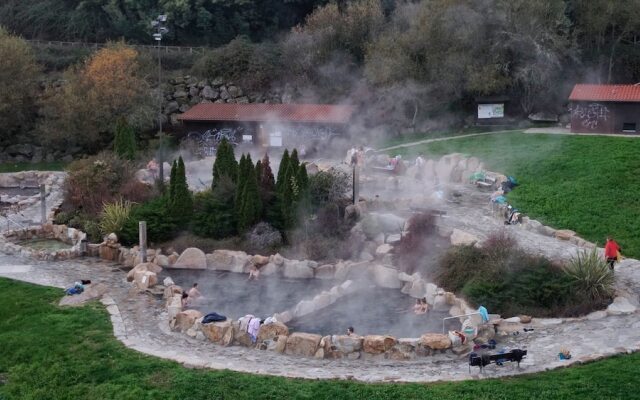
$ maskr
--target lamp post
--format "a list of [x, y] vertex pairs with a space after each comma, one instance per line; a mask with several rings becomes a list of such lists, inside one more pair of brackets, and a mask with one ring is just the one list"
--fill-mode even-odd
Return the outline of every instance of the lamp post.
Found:
[[167, 18], [166, 14], [161, 14], [156, 19], [151, 22], [152, 28], [154, 29], [153, 38], [157, 41], [158, 57], [158, 79], [159, 101], [158, 109], [159, 145], [158, 157], [159, 163], [159, 168], [158, 185], [162, 188], [164, 184], [164, 134], [162, 128], [162, 108], [163, 96], [161, 80], [162, 75], [161, 58], [161, 41], [163, 35], [169, 32], [165, 25]]

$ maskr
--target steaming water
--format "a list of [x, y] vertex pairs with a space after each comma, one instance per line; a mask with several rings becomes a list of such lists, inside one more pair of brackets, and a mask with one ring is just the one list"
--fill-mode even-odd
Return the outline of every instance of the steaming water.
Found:
[[45, 250], [54, 251], [71, 248], [70, 244], [54, 239], [31, 239], [17, 242], [20, 245], [24, 247], [28, 247], [35, 250]]
[[247, 281], [248, 274], [243, 274], [221, 271], [171, 270], [169, 274], [175, 283], [187, 290], [197, 281], [199, 290], [206, 299], [203, 303], [195, 303], [192, 307], [204, 313], [217, 312], [235, 320], [249, 313], [262, 318], [270, 316], [277, 312], [282, 312], [295, 306], [299, 301], [311, 297], [325, 289], [329, 289], [334, 282], [312, 279], [289, 279], [271, 276], [267, 277], [262, 276], [256, 281]]
[[450, 315], [446, 312], [439, 312], [431, 310], [428, 314], [417, 315], [413, 313], [413, 307], [415, 300], [396, 289], [374, 287], [361, 290], [351, 295], [343, 297], [333, 304], [314, 313], [293, 320], [288, 324], [291, 329], [298, 331], [317, 333], [324, 335], [335, 334], [345, 334], [348, 327], [352, 326], [358, 335], [377, 334], [388, 334], [397, 337], [417, 337], [428, 332], [442, 332], [442, 319]]

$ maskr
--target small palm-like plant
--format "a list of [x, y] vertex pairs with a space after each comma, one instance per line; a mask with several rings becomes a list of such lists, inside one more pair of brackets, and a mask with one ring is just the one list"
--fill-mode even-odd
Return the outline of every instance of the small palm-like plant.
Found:
[[595, 248], [590, 251], [580, 251], [564, 268], [565, 273], [572, 279], [577, 290], [581, 291], [592, 299], [602, 299], [612, 296], [615, 281], [613, 272], [609, 268], [604, 260], [598, 254]]
[[101, 233], [104, 235], [114, 232], [120, 232], [125, 223], [129, 217], [131, 211], [132, 203], [121, 199], [111, 203], [104, 203], [100, 218], [99, 228]]

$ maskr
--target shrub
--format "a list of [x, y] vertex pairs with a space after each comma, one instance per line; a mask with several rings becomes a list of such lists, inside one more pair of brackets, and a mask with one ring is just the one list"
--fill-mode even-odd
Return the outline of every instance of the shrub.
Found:
[[615, 282], [614, 275], [605, 262], [598, 254], [595, 248], [590, 251], [580, 251], [565, 267], [564, 271], [575, 286], [576, 290], [586, 294], [591, 299], [595, 300], [608, 298], [612, 295]]
[[69, 203], [72, 208], [96, 217], [102, 210], [104, 203], [112, 203], [118, 198], [122, 197], [119, 192], [125, 183], [135, 180], [133, 165], [129, 162], [115, 157], [112, 153], [104, 152], [99, 155], [72, 162], [68, 168], [68, 177], [65, 183], [65, 201]]
[[435, 217], [429, 212], [415, 214], [408, 221], [410, 228], [408, 234], [402, 237], [398, 246], [394, 249], [394, 253], [404, 271], [411, 274], [417, 270], [422, 265], [423, 255], [432, 247], [429, 242], [430, 237], [436, 232]]
[[147, 227], [147, 237], [150, 242], [160, 242], [168, 240], [174, 237], [178, 231], [180, 219], [172, 214], [168, 205], [168, 199], [164, 197], [159, 197], [146, 203], [133, 206], [130, 213], [129, 217], [123, 226], [121, 231], [117, 233], [122, 243], [126, 245], [132, 245], [137, 243], [139, 238], [138, 233], [139, 221], [146, 221]]
[[135, 132], [133, 127], [123, 118], [120, 118], [116, 124], [114, 139], [114, 153], [118, 155], [121, 158], [129, 160], [133, 160], [135, 158], [136, 146]]
[[196, 194], [194, 198], [194, 210], [191, 225], [191, 231], [195, 234], [202, 237], [219, 239], [234, 235], [236, 234], [236, 220], [233, 207], [233, 201], [235, 186], [228, 177], [223, 177], [213, 191], [210, 190]]
[[215, 187], [222, 176], [227, 176], [234, 182], [236, 182], [238, 173], [238, 162], [236, 161], [233, 148], [226, 139], [223, 139], [220, 144], [216, 152], [216, 158], [213, 165], [213, 179], [212, 188], [216, 188]]
[[246, 247], [250, 248], [249, 252], [264, 253], [268, 253], [276, 251], [282, 245], [283, 241], [282, 234], [276, 229], [267, 223], [263, 222], [260, 222], [253, 227], [250, 231], [246, 233], [244, 239], [246, 243]]
[[326, 171], [321, 171], [313, 175], [309, 176], [309, 192], [312, 209], [315, 209], [329, 202], [337, 203], [349, 197], [348, 193], [351, 189], [352, 184], [350, 175], [343, 171], [333, 169]]
[[131, 202], [120, 199], [112, 203], [105, 203], [101, 213], [99, 225], [100, 231], [103, 235], [106, 235], [113, 232], [120, 232], [130, 215], [132, 206]]

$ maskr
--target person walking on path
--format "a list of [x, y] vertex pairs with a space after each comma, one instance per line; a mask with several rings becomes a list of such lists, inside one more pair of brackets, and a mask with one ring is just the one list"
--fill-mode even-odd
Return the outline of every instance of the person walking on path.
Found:
[[610, 270], [614, 270], [614, 264], [618, 259], [620, 255], [621, 249], [619, 245], [610, 237], [607, 237], [605, 248], [605, 258]]

